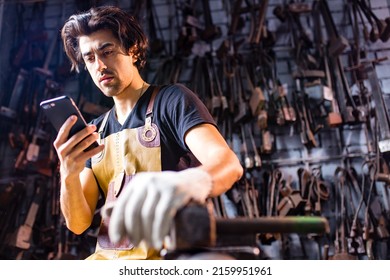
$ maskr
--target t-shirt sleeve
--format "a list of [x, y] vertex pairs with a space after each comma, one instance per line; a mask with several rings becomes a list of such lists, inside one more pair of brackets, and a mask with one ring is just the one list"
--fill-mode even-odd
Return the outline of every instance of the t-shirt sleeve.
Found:
[[196, 94], [187, 87], [181, 84], [176, 84], [165, 87], [161, 93], [161, 106], [158, 107], [163, 110], [159, 113], [162, 120], [162, 125], [168, 129], [171, 135], [177, 139], [175, 139], [182, 147], [182, 148], [188, 151], [188, 149], [184, 141], [184, 136], [187, 131], [197, 125], [206, 123], [211, 124], [218, 128], [214, 120], [206, 106]]

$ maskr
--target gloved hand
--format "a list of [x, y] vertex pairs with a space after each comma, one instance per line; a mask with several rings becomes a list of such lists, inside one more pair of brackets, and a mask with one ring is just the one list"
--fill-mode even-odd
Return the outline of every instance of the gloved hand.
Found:
[[190, 168], [179, 172], [171, 171], [138, 173], [129, 183], [118, 198], [114, 204], [106, 205], [103, 211], [103, 215], [110, 216], [109, 232], [109, 236], [112, 242], [118, 242], [126, 235], [136, 247], [143, 239], [149, 247], [158, 249], [162, 246], [164, 239], [168, 234], [173, 219], [178, 209], [186, 204], [191, 200], [201, 203], [204, 203], [212, 188], [212, 178], [207, 172], [197, 168]]

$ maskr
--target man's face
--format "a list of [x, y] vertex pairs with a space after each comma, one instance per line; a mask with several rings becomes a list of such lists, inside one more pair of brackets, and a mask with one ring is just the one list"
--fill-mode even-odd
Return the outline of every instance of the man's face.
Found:
[[129, 51], [125, 51], [121, 48], [120, 43], [113, 35], [111, 31], [107, 30], [100, 30], [88, 36], [81, 36], [79, 39], [79, 45], [81, 53], [87, 68], [94, 82], [97, 86], [106, 96], [110, 97], [117, 96], [126, 90], [131, 85], [136, 69], [134, 65], [135, 60]]

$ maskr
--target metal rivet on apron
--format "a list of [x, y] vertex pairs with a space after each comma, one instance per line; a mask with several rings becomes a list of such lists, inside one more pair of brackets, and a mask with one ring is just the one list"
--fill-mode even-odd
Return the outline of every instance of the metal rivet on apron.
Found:
[[150, 142], [154, 140], [157, 134], [157, 132], [155, 128], [151, 125], [151, 118], [149, 117], [147, 117], [145, 121], [145, 125], [141, 136], [144, 141], [146, 142]]

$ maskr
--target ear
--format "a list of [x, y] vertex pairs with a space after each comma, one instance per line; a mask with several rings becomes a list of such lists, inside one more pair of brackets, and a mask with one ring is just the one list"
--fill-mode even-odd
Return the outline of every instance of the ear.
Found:
[[131, 57], [132, 55], [133, 61], [134, 64], [138, 59], [137, 50], [138, 49], [137, 45], [135, 45], [131, 47], [128, 52], [128, 53]]

